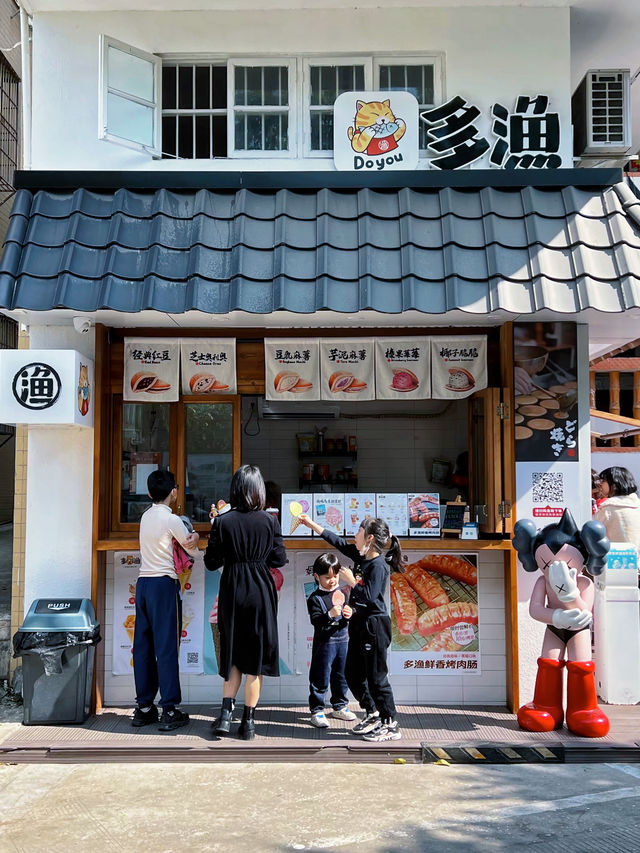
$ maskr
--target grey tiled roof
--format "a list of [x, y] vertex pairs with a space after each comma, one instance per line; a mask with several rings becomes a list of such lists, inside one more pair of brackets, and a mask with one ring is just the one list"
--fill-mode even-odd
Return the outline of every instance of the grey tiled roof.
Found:
[[525, 315], [544, 308], [569, 314], [589, 307], [615, 313], [640, 304], [640, 202], [625, 184], [599, 189], [560, 188], [392, 190], [240, 191], [227, 193], [208, 190], [98, 193], [79, 189], [72, 193], [18, 190], [0, 268], [0, 306], [9, 309], [45, 310], [63, 307], [79, 311], [110, 309], [132, 313], [151, 308], [168, 314], [196, 310], [220, 315], [237, 309], [258, 314], [282, 310], [304, 313], [326, 310], [351, 313], [367, 309], [390, 313], [414, 310], [437, 315], [456, 308], [476, 314], [500, 309]]

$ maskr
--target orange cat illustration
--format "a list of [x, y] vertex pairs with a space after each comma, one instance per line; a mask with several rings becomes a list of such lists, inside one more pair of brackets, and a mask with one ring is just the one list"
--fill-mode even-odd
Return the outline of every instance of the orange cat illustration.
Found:
[[376, 101], [366, 102], [360, 100], [356, 102], [357, 112], [354, 123], [355, 129], [349, 125], [347, 132], [353, 150], [359, 153], [365, 152], [368, 156], [384, 155], [398, 147], [397, 143], [402, 137], [406, 130], [406, 125], [403, 119], [395, 117], [390, 107], [390, 99], [380, 102]]

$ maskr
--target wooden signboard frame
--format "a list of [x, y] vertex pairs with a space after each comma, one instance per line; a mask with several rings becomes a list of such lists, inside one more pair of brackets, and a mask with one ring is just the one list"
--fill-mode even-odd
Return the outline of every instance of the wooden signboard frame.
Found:
[[[454, 501], [446, 502], [446, 507], [441, 534], [455, 536], [459, 538], [461, 537], [464, 521], [464, 513], [466, 505], [459, 494]], [[459, 520], [459, 528], [457, 525]]]

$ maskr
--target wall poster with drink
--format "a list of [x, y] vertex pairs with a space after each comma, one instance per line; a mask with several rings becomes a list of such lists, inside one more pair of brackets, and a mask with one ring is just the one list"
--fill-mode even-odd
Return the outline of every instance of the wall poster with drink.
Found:
[[477, 554], [423, 553], [411, 553], [412, 563], [391, 574], [390, 583], [392, 638], [390, 649], [390, 672], [395, 675], [420, 674], [455, 675], [480, 673], [480, 641], [478, 621]]

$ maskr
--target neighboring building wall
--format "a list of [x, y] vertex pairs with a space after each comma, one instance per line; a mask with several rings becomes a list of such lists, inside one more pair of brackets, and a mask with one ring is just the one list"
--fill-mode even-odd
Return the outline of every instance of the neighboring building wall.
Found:
[[[552, 110], [560, 113], [563, 143], [561, 151], [564, 165], [571, 166], [569, 9], [551, 8], [484, 8], [447, 9], [285, 10], [266, 12], [136, 12], [39, 14], [34, 18], [33, 99], [33, 169], [202, 169], [229, 170], [334, 169], [331, 158], [298, 160], [274, 158], [152, 161], [150, 155], [98, 140], [98, 88], [99, 38], [102, 33], [154, 54], [285, 57], [296, 55], [412, 54], [443, 53], [445, 99], [460, 94], [479, 106], [482, 115], [475, 124], [487, 135], [491, 124], [490, 109], [497, 100], [512, 110], [517, 95], [548, 94]], [[474, 165], [488, 166], [486, 157]]]

